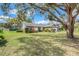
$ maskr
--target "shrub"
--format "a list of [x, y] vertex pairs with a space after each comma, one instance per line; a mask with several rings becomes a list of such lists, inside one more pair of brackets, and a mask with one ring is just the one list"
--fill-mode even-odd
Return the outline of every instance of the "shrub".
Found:
[[16, 32], [24, 32], [21, 30], [16, 30]]
[[6, 39], [2, 36], [0, 36], [0, 47], [5, 46], [6, 46], [7, 40], [4, 40]]
[[46, 32], [51, 32], [53, 30], [49, 29], [47, 29], [47, 28], [43, 30]]
[[0, 33], [3, 33], [3, 30], [0, 30]]

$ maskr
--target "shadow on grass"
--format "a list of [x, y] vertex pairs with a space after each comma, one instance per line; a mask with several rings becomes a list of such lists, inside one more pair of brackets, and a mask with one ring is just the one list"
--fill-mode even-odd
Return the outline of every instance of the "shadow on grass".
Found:
[[78, 50], [79, 50], [79, 40], [78, 36], [74, 35], [77, 37], [72, 39], [74, 40], [72, 40], [66, 37], [67, 36], [62, 34], [56, 35], [44, 35], [36, 34], [32, 34], [32, 36], [33, 36], [37, 37], [35, 36], [44, 37], [46, 38], [51, 37], [52, 38], [52, 42], [57, 42], [63, 45], [64, 46], [66, 46], [74, 48]]
[[51, 42], [55, 41], [53, 42], [59, 42], [63, 44], [63, 43], [67, 43], [69, 41], [66, 36], [61, 34], [57, 35], [54, 34], [50, 35], [44, 35], [40, 34], [42, 35], [38, 34], [30, 34], [33, 36], [37, 37], [37, 36], [41, 38], [48, 38], [48, 40], [50, 36], [53, 41]]
[[50, 55], [57, 56], [63, 56], [65, 52], [64, 50], [63, 50], [59, 47], [55, 46], [49, 42], [38, 39], [37, 39], [34, 37], [23, 37], [16, 39], [19, 40], [21, 43], [21, 45], [19, 49], [16, 50], [18, 51], [14, 52], [18, 54], [16, 55], [21, 55], [26, 56], [24, 55], [35, 56], [52, 56]]
[[5, 40], [4, 36], [0, 36], [0, 47], [6, 46], [7, 40]]
[[76, 37], [72, 39], [70, 39], [66, 37], [62, 38], [63, 37], [59, 38], [55, 38], [54, 41], [59, 42], [63, 45], [74, 48], [79, 50], [79, 38], [77, 37]]
[[67, 46], [72, 47], [79, 50], [79, 38], [77, 37], [75, 38], [72, 40], [71, 39], [71, 43], [74, 43], [72, 44], [64, 44]]

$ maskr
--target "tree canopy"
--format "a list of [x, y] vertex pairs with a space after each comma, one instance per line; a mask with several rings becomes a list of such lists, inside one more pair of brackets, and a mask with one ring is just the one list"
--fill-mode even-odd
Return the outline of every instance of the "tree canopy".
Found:
[[[79, 4], [77, 3], [34, 3], [36, 4], [32, 3], [28, 4], [23, 3], [19, 4], [21, 3], [17, 4], [13, 4], [16, 6], [17, 13], [17, 17], [18, 21], [25, 21], [25, 18], [26, 20], [28, 13], [29, 15], [33, 20], [33, 18], [35, 13], [38, 11], [39, 14], [40, 12], [40, 14], [45, 16], [45, 19], [53, 20], [61, 23], [66, 31], [67, 32], [67, 36], [70, 38], [74, 38], [74, 33], [73, 35], [74, 31], [74, 27], [75, 21], [79, 13]], [[3, 4], [0, 6], [2, 10], [4, 10], [5, 13], [3, 14], [7, 15], [9, 11], [9, 8], [8, 8], [10, 4], [4, 4], [6, 3]]]

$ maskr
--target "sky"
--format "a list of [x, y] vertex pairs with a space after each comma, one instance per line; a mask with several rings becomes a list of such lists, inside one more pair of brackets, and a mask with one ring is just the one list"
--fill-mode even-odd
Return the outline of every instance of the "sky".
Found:
[[[9, 8], [10, 8], [10, 12], [9, 12], [7, 17], [12, 17], [12, 18], [15, 18], [16, 16], [15, 8], [17, 8], [12, 3]], [[0, 17], [2, 17], [2, 16], [4, 17], [3, 14], [4, 14], [4, 11], [3, 10], [1, 10], [1, 8], [0, 8]], [[4, 19], [0, 19], [0, 23], [6, 23], [6, 21]], [[5, 18], [7, 18], [5, 17]], [[1, 5], [1, 4], [0, 4]]]
[[[42, 23], [40, 24], [47, 24], [49, 22], [46, 20], [44, 20], [44, 16], [39, 14], [37, 11], [34, 15], [34, 23], [38, 24]], [[16, 14], [17, 10], [16, 12], [16, 6], [15, 8], [14, 4], [10, 4], [9, 8], [10, 10], [8, 15], [9, 17], [16, 18], [17, 15]], [[1, 9], [0, 7], [0, 15], [1, 17], [4, 13]], [[2, 22], [6, 22], [4, 20], [0, 19], [0, 23], [2, 20]], [[1, 4], [0, 3], [0, 5], [1, 5]]]

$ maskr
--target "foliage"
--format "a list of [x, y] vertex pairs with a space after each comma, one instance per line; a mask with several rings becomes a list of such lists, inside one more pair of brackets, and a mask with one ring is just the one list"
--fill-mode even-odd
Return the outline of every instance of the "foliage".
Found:
[[[33, 6], [39, 8], [39, 11], [40, 9], [42, 10], [40, 12], [43, 11], [44, 13], [41, 13], [44, 14], [45, 12], [47, 13], [48, 12], [48, 15], [46, 15], [51, 17], [48, 17], [49, 20], [53, 19], [53, 20], [60, 22], [63, 26], [67, 33], [67, 36], [68, 38], [71, 38], [71, 39], [74, 38], [74, 24], [75, 24], [75, 20], [79, 13], [79, 7], [77, 3], [65, 3], [64, 5], [62, 2], [61, 4], [57, 4], [57, 3], [43, 4], [43, 5], [40, 5], [40, 4], [31, 4], [31, 6]], [[75, 13], [75, 15], [73, 15], [73, 11]], [[64, 13], [62, 16], [62, 12]], [[65, 20], [66, 17], [66, 20]], [[62, 10], [60, 11], [60, 10]], [[75, 11], [75, 10], [77, 10]], [[61, 11], [63, 11], [61, 12]], [[36, 8], [35, 8], [36, 9]], [[57, 15], [58, 15], [58, 16]], [[54, 19], [53, 18], [54, 18]]]
[[3, 33], [3, 30], [0, 30], [0, 33]]
[[6, 39], [2, 36], [0, 36], [0, 47], [5, 46], [6, 46], [7, 40], [4, 40]]
[[52, 32], [52, 29], [48, 28], [45, 28], [44, 31], [47, 32]]
[[32, 19], [28, 18], [27, 17], [26, 22], [31, 23], [32, 23]]
[[8, 15], [10, 8], [9, 10], [10, 3], [5, 3], [1, 5], [0, 6], [1, 10], [2, 10], [5, 12], [3, 13], [6, 17]]

